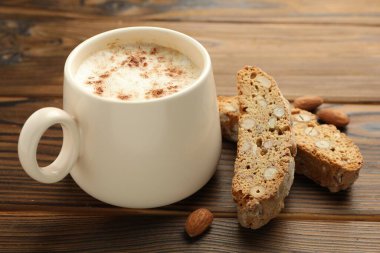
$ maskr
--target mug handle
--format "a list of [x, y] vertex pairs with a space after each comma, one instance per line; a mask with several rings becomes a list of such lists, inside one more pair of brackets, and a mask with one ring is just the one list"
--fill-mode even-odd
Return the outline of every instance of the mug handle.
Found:
[[[71, 170], [79, 155], [79, 131], [76, 123], [73, 117], [66, 112], [60, 109], [51, 107], [47, 107], [34, 112], [25, 123], [21, 131], [18, 143], [18, 153], [21, 164], [27, 174], [34, 179], [43, 183], [52, 183], [57, 182], [64, 178]], [[63, 144], [60, 152], [57, 158], [49, 165], [45, 167], [39, 167], [36, 156], [39, 141], [45, 131], [54, 124], [61, 124], [63, 131]]]

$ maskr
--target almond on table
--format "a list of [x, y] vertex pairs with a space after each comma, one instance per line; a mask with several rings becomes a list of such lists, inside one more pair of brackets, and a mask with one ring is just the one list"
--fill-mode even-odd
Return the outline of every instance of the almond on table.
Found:
[[309, 111], [313, 111], [322, 104], [323, 104], [324, 101], [322, 97], [318, 96], [312, 96], [308, 95], [310, 96], [304, 96], [294, 99], [293, 104], [294, 107], [297, 108]]
[[335, 125], [337, 127], [344, 127], [348, 125], [350, 121], [350, 120], [347, 114], [343, 112], [336, 109], [328, 108], [324, 108], [326, 109], [322, 109], [317, 112], [317, 116], [323, 121], [329, 124]]
[[212, 224], [213, 220], [213, 215], [208, 209], [204, 208], [200, 208], [191, 213], [188, 218], [185, 225], [185, 229], [187, 233], [190, 237], [195, 237], [201, 234]]

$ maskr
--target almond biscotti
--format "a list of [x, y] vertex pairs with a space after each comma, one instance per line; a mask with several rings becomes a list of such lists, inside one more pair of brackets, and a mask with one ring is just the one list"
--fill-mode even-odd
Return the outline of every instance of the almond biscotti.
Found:
[[316, 116], [306, 111], [298, 109], [292, 109], [293, 127], [296, 137], [298, 152], [296, 159], [296, 172], [304, 175], [311, 179], [320, 185], [327, 188], [332, 192], [336, 192], [349, 188], [355, 181], [358, 178], [359, 172], [363, 164], [363, 158], [358, 147], [345, 134], [340, 132], [334, 125], [325, 124], [321, 125], [316, 121]]
[[[349, 188], [355, 181], [363, 164], [363, 158], [358, 147], [345, 134], [340, 132], [334, 125], [320, 125], [318, 124], [316, 115], [304, 110], [298, 109], [292, 109], [292, 113], [293, 127], [298, 148], [296, 159], [296, 173], [303, 174], [322, 186], [328, 188], [331, 192], [335, 192]], [[239, 114], [237, 105], [238, 101], [237, 97], [218, 97], [223, 137], [228, 140], [238, 141], [233, 132], [237, 127], [237, 119]]]
[[[258, 68], [252, 67], [245, 67], [237, 73], [238, 102], [239, 106], [237, 155], [235, 163], [234, 175], [232, 183], [232, 193], [238, 209], [238, 220], [242, 226], [255, 229], [264, 225], [279, 214], [284, 205], [284, 199], [288, 194], [294, 178], [294, 159], [296, 148], [292, 135], [289, 105], [287, 101], [282, 95], [274, 79]], [[232, 108], [227, 108], [229, 112], [233, 112]]]
[[237, 142], [238, 136], [238, 130], [239, 110], [239, 103], [237, 97], [232, 96], [228, 97], [224, 96], [218, 96], [218, 102], [222, 134], [223, 138], [230, 141]]

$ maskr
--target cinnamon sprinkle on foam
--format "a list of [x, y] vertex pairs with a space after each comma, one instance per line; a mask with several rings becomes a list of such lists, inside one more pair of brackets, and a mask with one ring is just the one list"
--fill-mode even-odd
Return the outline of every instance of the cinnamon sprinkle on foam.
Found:
[[200, 76], [200, 70], [188, 57], [173, 49], [164, 47], [154, 44], [120, 44], [120, 40], [109, 44], [107, 49], [96, 52], [88, 57], [80, 66], [75, 77], [79, 82], [83, 84], [83, 88], [98, 95], [128, 101], [152, 99], [161, 97], [173, 94], [190, 85]]

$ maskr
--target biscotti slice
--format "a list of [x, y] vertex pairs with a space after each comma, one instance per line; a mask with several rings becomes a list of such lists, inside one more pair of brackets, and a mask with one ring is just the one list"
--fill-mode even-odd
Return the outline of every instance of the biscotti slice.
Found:
[[237, 142], [238, 134], [238, 129], [239, 109], [239, 103], [237, 97], [231, 96], [230, 97], [224, 96], [218, 96], [218, 102], [222, 134], [223, 138], [227, 140]]
[[298, 109], [292, 109], [293, 127], [296, 137], [298, 152], [296, 159], [296, 172], [304, 175], [311, 179], [321, 186], [326, 187], [332, 192], [336, 192], [349, 188], [355, 181], [358, 178], [359, 172], [363, 164], [363, 158], [358, 147], [353, 142], [346, 134], [340, 132], [334, 125], [325, 124], [319, 125], [316, 119], [316, 116], [306, 111]]
[[[296, 159], [296, 173], [303, 174], [314, 181], [321, 186], [326, 187], [332, 192], [344, 190], [350, 187], [355, 181], [363, 164], [363, 158], [358, 147], [352, 141], [349, 137], [337, 129], [332, 125], [320, 125], [318, 124], [316, 115], [304, 110], [298, 109], [292, 109], [293, 130], [296, 136], [296, 141], [298, 149]], [[223, 97], [218, 97], [220, 113], [221, 123], [224, 138], [231, 141], [237, 141], [236, 135], [230, 134], [231, 130], [237, 128], [237, 119], [239, 115], [237, 104], [238, 100], [237, 97]], [[328, 150], [319, 147], [326, 146], [326, 140], [330, 145]], [[231, 105], [235, 107], [235, 110], [231, 109]]]
[[274, 79], [257, 67], [245, 67], [237, 73], [237, 81], [239, 108], [237, 156], [235, 163], [234, 176], [232, 182], [232, 193], [237, 206], [239, 223], [244, 227], [256, 229], [264, 225], [279, 214], [284, 205], [284, 199], [288, 194], [294, 178], [294, 156], [296, 151], [292, 136], [289, 105], [287, 101], [282, 95]]

